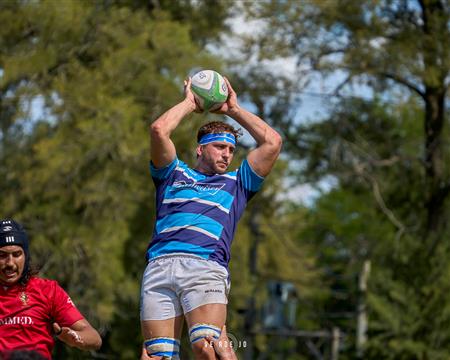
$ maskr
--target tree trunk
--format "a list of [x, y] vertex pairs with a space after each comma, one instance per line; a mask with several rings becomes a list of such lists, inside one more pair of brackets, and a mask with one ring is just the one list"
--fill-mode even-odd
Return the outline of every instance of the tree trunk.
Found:
[[431, 89], [427, 88], [425, 96], [425, 165], [426, 187], [426, 201], [425, 205], [427, 214], [426, 231], [427, 236], [441, 229], [444, 224], [444, 206], [445, 200], [448, 194], [449, 187], [444, 176], [444, 167], [442, 147], [442, 131], [444, 123], [444, 89]]
[[[439, 42], [427, 41], [447, 32], [447, 23], [442, 15], [444, 9], [441, 1], [420, 1], [423, 17], [424, 45], [424, 58], [425, 72], [424, 81], [425, 91], [424, 95], [425, 107], [425, 182], [426, 186], [425, 199], [426, 219], [425, 238], [429, 238], [443, 230], [445, 217], [444, 204], [449, 192], [449, 185], [445, 177], [443, 153], [442, 133], [445, 122], [445, 95], [446, 91], [445, 82], [447, 74], [447, 69], [442, 67], [441, 63], [445, 56], [445, 51]], [[437, 237], [432, 243], [430, 250], [432, 252], [437, 244]]]

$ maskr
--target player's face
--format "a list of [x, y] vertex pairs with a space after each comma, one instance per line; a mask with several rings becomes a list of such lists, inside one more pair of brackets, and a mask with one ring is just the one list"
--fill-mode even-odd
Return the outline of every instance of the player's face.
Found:
[[0, 283], [4, 285], [12, 285], [19, 281], [21, 277], [24, 270], [25, 264], [25, 254], [22, 247], [15, 245], [6, 246], [0, 247]]
[[214, 142], [209, 144], [199, 146], [197, 150], [198, 154], [198, 162], [200, 169], [209, 174], [220, 174], [225, 173], [233, 158], [235, 147], [227, 142]]

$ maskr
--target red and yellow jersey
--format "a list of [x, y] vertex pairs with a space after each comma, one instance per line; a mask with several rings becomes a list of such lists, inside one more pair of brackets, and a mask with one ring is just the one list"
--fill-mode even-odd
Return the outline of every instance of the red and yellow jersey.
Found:
[[0, 352], [7, 350], [35, 350], [50, 359], [54, 343], [52, 323], [56, 322], [61, 326], [69, 327], [77, 321], [83, 319], [83, 317], [65, 291], [60, 287], [56, 281], [32, 277], [26, 286], [18, 285], [10, 287], [0, 286]]

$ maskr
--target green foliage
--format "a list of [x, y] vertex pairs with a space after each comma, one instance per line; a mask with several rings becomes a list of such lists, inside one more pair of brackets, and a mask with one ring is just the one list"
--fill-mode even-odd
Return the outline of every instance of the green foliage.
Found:
[[[303, 242], [307, 239], [316, 245], [317, 263], [328, 271], [322, 279], [330, 291], [317, 296], [317, 308], [311, 314], [353, 312], [350, 318], [317, 318], [315, 323], [324, 328], [337, 323], [348, 335], [342, 349], [343, 357], [354, 358], [355, 307], [361, 295], [357, 290], [357, 278], [364, 260], [369, 259], [372, 263], [368, 294], [369, 338], [363, 358], [384, 359], [443, 359], [449, 357], [450, 349], [445, 328], [448, 321], [446, 291], [448, 287], [448, 229], [445, 224], [449, 209], [448, 124], [447, 87], [449, 68], [449, 14], [447, 1], [264, 1], [243, 3], [248, 20], [257, 20], [261, 30], [244, 35], [245, 47], [258, 62], [247, 72], [256, 81], [246, 80], [254, 85], [249, 94], [255, 104], [264, 104], [264, 116], [281, 130], [285, 137], [285, 150], [294, 161], [293, 173], [299, 183], [327, 184], [331, 191], [323, 192], [312, 208], [299, 235]], [[318, 118], [303, 119], [297, 111], [299, 99], [307, 85], [335, 76], [340, 81], [329, 99], [328, 114]], [[295, 71], [287, 76], [272, 71], [269, 64], [278, 64], [283, 60], [293, 64]], [[361, 101], [344, 95], [358, 95], [359, 90], [367, 89], [365, 96], [374, 95], [371, 100]], [[259, 84], [260, 79], [271, 79], [266, 83]], [[336, 299], [340, 292], [348, 297]]]
[[[450, 319], [437, 304], [447, 307], [446, 292], [448, 285], [448, 245], [444, 242], [434, 254], [429, 242], [422, 240], [422, 227], [425, 221], [422, 163], [416, 152], [421, 145], [420, 111], [413, 102], [393, 106], [382, 103], [368, 103], [353, 100], [342, 103], [335, 108], [329, 120], [299, 127], [299, 140], [304, 146], [306, 178], [319, 179], [330, 175], [337, 179], [335, 188], [319, 198], [307, 215], [306, 225], [300, 235], [304, 239], [310, 239], [316, 246], [318, 255], [317, 265], [326, 268], [323, 281], [330, 290], [327, 296], [317, 299], [315, 314], [325, 314], [325, 319], [316, 319], [325, 326], [338, 325], [349, 333], [344, 348], [350, 359], [353, 350], [356, 310], [360, 295], [357, 286], [357, 281], [364, 259], [370, 259], [373, 264], [369, 282], [368, 302], [369, 318], [369, 341], [366, 348], [366, 358], [407, 359], [431, 359], [448, 357], [447, 337], [444, 328]], [[327, 319], [327, 314], [340, 314], [341, 317]], [[349, 319], [344, 313], [353, 314]], [[440, 233], [445, 238], [449, 235]]]
[[[112, 358], [135, 359], [140, 351], [141, 344], [138, 315], [140, 277], [145, 265], [145, 250], [151, 235], [154, 210], [154, 194], [148, 170], [148, 137], [146, 129], [150, 121], [182, 98], [182, 82], [191, 69], [198, 66], [220, 68], [220, 63], [200, 48], [192, 38], [192, 32], [201, 33], [201, 29], [186, 19], [182, 24], [170, 7], [152, 10], [119, 2], [40, 1], [34, 2], [9, 1], [0, 3], [0, 95], [1, 117], [0, 148], [2, 197], [0, 201], [3, 217], [9, 216], [25, 223], [32, 238], [32, 253], [36, 263], [42, 265], [41, 275], [58, 279], [91, 323], [100, 329], [106, 340], [102, 352]], [[199, 119], [185, 121], [178, 130], [175, 139], [179, 153], [192, 155], [192, 139]], [[56, 350], [56, 358], [91, 358], [90, 354], [84, 354], [59, 346]], [[216, 36], [223, 25], [223, 20], [216, 22], [211, 37]], [[197, 10], [197, 17], [210, 8], [201, 5]], [[40, 101], [44, 104], [41, 108], [35, 103]]]
[[[212, 42], [217, 45], [227, 30], [226, 21], [241, 4], [249, 17], [265, 24], [244, 38], [245, 71], [238, 71], [233, 82], [241, 98], [253, 103], [257, 112], [283, 132], [289, 167], [280, 162], [241, 220], [232, 249], [231, 274], [233, 281], [229, 313], [229, 331], [245, 340], [244, 315], [251, 295], [261, 307], [266, 297], [265, 281], [275, 278], [292, 281], [301, 295], [298, 328], [313, 330], [339, 325], [348, 334], [340, 355], [354, 359], [355, 306], [360, 298], [356, 278], [365, 259], [372, 262], [368, 294], [369, 336], [364, 359], [447, 359], [450, 354], [450, 304], [446, 296], [450, 286], [448, 230], [443, 221], [450, 210], [448, 200], [450, 178], [446, 97], [449, 59], [448, 7], [444, 1], [261, 1], [237, 3], [230, 1], [151, 1], [119, 0], [115, 1], [0, 1], [0, 177], [2, 217], [10, 216], [26, 224], [31, 235], [34, 260], [42, 265], [42, 274], [60, 281], [86, 316], [105, 336], [101, 357], [135, 360], [141, 345], [138, 315], [139, 283], [154, 216], [154, 194], [147, 167], [148, 151], [147, 124], [182, 97], [182, 79], [195, 67], [221, 69], [221, 63], [205, 51]], [[309, 83], [336, 73], [338, 69], [345, 77], [335, 93], [363, 84], [378, 95], [371, 102], [332, 97], [329, 115], [300, 124], [297, 109], [299, 92]], [[324, 191], [311, 207], [296, 205], [281, 196], [289, 170], [298, 183], [329, 183], [331, 191]], [[173, 135], [179, 157], [192, 164], [195, 129], [206, 118], [195, 115], [183, 122]], [[275, 347], [291, 358], [307, 358], [308, 354], [297, 354], [292, 339], [275, 340], [262, 336], [255, 337], [259, 355]], [[298, 78], [268, 71], [267, 60], [287, 59], [294, 59]], [[58, 346], [55, 358], [89, 358], [93, 356]], [[236, 58], [231, 60], [234, 69], [243, 66]]]
[[[207, 44], [218, 39], [226, 31], [225, 20], [231, 13], [231, 2], [162, 1], [146, 2], [124, 0], [111, 2], [47, 1], [30, 2], [12, 1], [0, 3], [1, 28], [0, 33], [0, 175], [2, 216], [12, 217], [24, 223], [29, 231], [34, 262], [42, 266], [41, 275], [59, 280], [86, 317], [102, 334], [105, 343], [98, 354], [83, 353], [58, 343], [53, 356], [57, 359], [79, 359], [99, 356], [114, 359], [136, 359], [140, 351], [141, 341], [138, 310], [140, 280], [145, 264], [145, 250], [150, 239], [155, 212], [153, 187], [148, 171], [148, 124], [169, 107], [181, 99], [183, 78], [196, 66], [221, 70], [221, 63], [204, 49]], [[250, 270], [249, 259], [255, 240], [250, 230], [250, 214], [245, 215], [238, 228], [231, 267], [233, 287], [229, 311], [229, 330], [240, 339], [245, 339], [243, 310], [250, 295], [256, 293], [264, 297], [267, 290], [260, 280], [283, 277], [295, 282], [306, 295], [315, 279], [313, 258], [306, 246], [302, 250], [291, 235], [297, 227], [295, 213], [284, 214], [278, 192], [286, 167], [281, 164], [266, 181], [263, 192], [252, 201], [249, 210], [256, 209], [263, 236], [258, 251], [258, 277]], [[195, 134], [200, 123], [211, 117], [194, 115], [185, 120], [173, 134], [179, 157], [193, 165]], [[273, 225], [273, 213], [280, 217], [278, 231]], [[245, 151], [238, 155], [233, 167], [245, 156]]]

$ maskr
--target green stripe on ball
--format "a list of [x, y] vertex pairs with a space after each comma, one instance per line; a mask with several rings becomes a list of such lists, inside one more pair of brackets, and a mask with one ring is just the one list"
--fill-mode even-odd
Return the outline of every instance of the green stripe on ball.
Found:
[[212, 109], [218, 109], [227, 99], [227, 95], [221, 93], [221, 83], [219, 75], [217, 72], [214, 72], [212, 81], [211, 86], [208, 90], [203, 87], [197, 86], [193, 83], [190, 87], [198, 99], [201, 106], [204, 110], [208, 111]]

